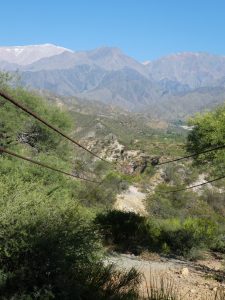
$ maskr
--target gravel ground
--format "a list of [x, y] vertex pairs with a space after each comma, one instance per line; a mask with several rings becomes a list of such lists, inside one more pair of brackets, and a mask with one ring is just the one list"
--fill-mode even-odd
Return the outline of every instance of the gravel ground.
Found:
[[[208, 261], [194, 263], [177, 259], [170, 259], [158, 256], [158, 260], [144, 260], [139, 257], [133, 255], [113, 253], [106, 258], [105, 262], [108, 264], [112, 263], [116, 265], [116, 267], [122, 270], [128, 270], [133, 267], [143, 274], [145, 279], [141, 286], [141, 292], [146, 293], [146, 282], [149, 287], [153, 281], [156, 286], [160, 286], [162, 277], [165, 281], [163, 282], [172, 284], [179, 292], [182, 299], [199, 300], [214, 299], [217, 289], [223, 287], [225, 288], [225, 285], [216, 281], [213, 277], [217, 274], [221, 274], [222, 262], [216, 259]], [[210, 264], [210, 268], [206, 266]]]

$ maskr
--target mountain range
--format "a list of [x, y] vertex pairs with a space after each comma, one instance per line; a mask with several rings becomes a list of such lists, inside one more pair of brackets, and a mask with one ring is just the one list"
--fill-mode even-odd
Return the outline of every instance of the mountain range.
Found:
[[200, 53], [187, 52], [172, 54], [157, 60], [141, 63], [125, 54], [119, 48], [103, 47], [89, 51], [73, 51], [69, 49], [49, 44], [44, 45], [0, 47], [0, 69], [13, 72], [19, 71], [22, 84], [30, 88], [49, 91], [68, 98], [76, 97], [93, 101], [97, 100], [105, 104], [116, 105], [128, 110], [146, 112], [158, 118], [181, 119], [198, 111], [203, 110], [224, 102], [225, 98], [225, 56], [219, 56], [206, 53]]

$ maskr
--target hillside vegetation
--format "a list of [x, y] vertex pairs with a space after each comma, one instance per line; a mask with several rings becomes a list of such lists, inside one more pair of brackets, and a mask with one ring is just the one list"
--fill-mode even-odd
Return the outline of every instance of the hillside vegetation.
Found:
[[[125, 274], [115, 270], [110, 266], [105, 268], [101, 262], [104, 250], [101, 244], [101, 239], [97, 229], [93, 222], [94, 212], [80, 203], [79, 195], [82, 190], [87, 192], [85, 185], [81, 182], [51, 171], [17, 159], [1, 153], [0, 158], [1, 179], [0, 184], [0, 205], [1, 209], [0, 224], [0, 263], [1, 267], [0, 280], [0, 292], [2, 299], [109, 299], [112, 295], [114, 299], [123, 299], [127, 295], [134, 295], [136, 284], [139, 278], [134, 270]], [[56, 167], [65, 171], [73, 172], [73, 166], [71, 162], [76, 153], [71, 145], [33, 119], [21, 112], [1, 98], [0, 102], [1, 120], [0, 145], [15, 152]], [[21, 89], [13, 90], [5, 86], [3, 81], [1, 86], [24, 104], [69, 134], [73, 129], [73, 122], [71, 117], [67, 112], [50, 105], [38, 96]]]
[[[150, 120], [139, 115], [106, 113], [102, 115], [92, 111], [85, 115], [78, 104], [68, 109], [65, 105], [56, 106], [52, 101], [47, 101], [34, 92], [29, 92], [19, 87], [15, 88], [9, 87], [10, 79], [6, 74], [1, 74], [0, 81], [1, 88], [29, 108], [71, 136], [90, 145], [94, 142], [100, 141], [94, 149], [99, 155], [114, 142], [124, 146], [124, 152], [117, 154], [111, 165], [92, 157], [64, 139], [2, 98], [0, 98], [0, 146], [19, 154], [82, 177], [100, 181], [100, 185], [93, 184], [42, 168], [0, 152], [0, 170], [1, 174], [0, 187], [0, 293], [3, 299], [103, 299], [139, 299], [138, 291], [140, 276], [135, 270], [121, 271], [103, 263], [107, 249], [137, 254], [154, 251], [166, 255], [177, 255], [191, 259], [202, 257], [204, 250], [219, 251], [225, 253], [225, 242], [224, 179], [201, 189], [183, 191], [176, 193], [164, 193], [179, 188], [184, 188], [195, 183], [203, 173], [206, 179], [223, 175], [225, 161], [224, 150], [196, 157], [194, 161], [188, 161], [162, 166], [151, 166], [151, 159], [158, 156], [161, 161], [186, 154], [186, 151], [194, 152], [216, 145], [224, 145], [225, 117], [225, 107], [221, 107], [213, 112], [197, 116], [190, 121], [195, 126], [188, 136], [182, 129], [172, 125], [162, 129], [152, 128]], [[142, 217], [131, 212], [114, 211], [113, 207], [117, 195], [130, 185], [136, 185], [145, 192], [149, 191], [145, 204], [147, 215]], [[148, 156], [145, 167], [142, 171], [126, 172], [127, 161], [124, 153], [140, 149]], [[156, 175], [160, 178], [154, 190], [150, 190], [152, 185], [152, 178]]]

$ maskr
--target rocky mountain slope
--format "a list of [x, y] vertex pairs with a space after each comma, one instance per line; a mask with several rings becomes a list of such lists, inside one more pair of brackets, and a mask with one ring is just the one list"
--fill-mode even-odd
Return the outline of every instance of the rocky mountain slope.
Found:
[[182, 84], [187, 85], [192, 89], [201, 87], [217, 85], [218, 84], [217, 80], [219, 80], [224, 77], [225, 71], [225, 56], [219, 56], [206, 53], [196, 53], [188, 52], [186, 53], [179, 53], [170, 55], [154, 61], [150, 62], [146, 64], [149, 74], [153, 79], [157, 81], [166, 80], [178, 82]]
[[119, 48], [104, 47], [89, 51], [82, 51], [76, 52], [62, 47], [46, 44], [44, 45], [9, 47], [0, 47], [0, 69], [11, 71], [19, 70], [22, 82], [25, 86], [41, 90], [48, 90], [57, 94], [70, 97], [75, 95], [81, 99], [97, 100], [108, 105], [120, 106], [128, 110], [148, 112], [162, 118], [167, 119], [183, 118], [193, 113], [206, 109], [223, 102], [225, 98], [225, 57], [204, 53], [178, 53], [153, 61], [141, 63], [123, 53]]

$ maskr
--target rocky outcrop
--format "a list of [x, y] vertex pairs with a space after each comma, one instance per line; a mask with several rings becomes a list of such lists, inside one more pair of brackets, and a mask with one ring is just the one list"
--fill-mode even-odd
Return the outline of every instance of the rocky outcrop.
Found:
[[124, 172], [129, 174], [136, 173], [143, 173], [146, 168], [148, 164], [149, 156], [139, 150], [129, 150], [124, 152], [122, 156], [123, 162], [123, 170]]
[[129, 150], [125, 148], [125, 146], [120, 143], [117, 138], [114, 134], [110, 133], [102, 139], [96, 138], [93, 134], [87, 135], [82, 140], [82, 144], [86, 146], [90, 150], [96, 153], [109, 161], [113, 162], [117, 162], [123, 172], [124, 173], [129, 174], [140, 173], [144, 172], [144, 171], [147, 166], [150, 159], [148, 155], [146, 155], [143, 151], [139, 150]]

